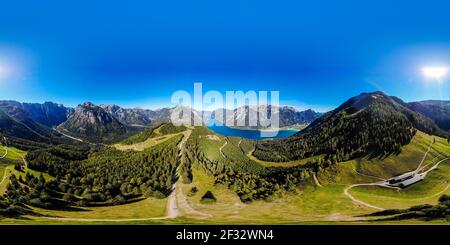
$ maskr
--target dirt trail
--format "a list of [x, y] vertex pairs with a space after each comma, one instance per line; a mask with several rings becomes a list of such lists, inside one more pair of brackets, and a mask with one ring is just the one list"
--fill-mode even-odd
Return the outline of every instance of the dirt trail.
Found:
[[5, 152], [1, 157], [0, 155], [0, 159], [5, 158], [8, 153], [7, 140], [7, 138], [5, 137], [3, 137], [4, 143], [4, 147], [3, 145]]
[[6, 167], [4, 171], [4, 173], [1, 181], [0, 182], [0, 187], [6, 179], [8, 179], [10, 179], [6, 177], [8, 176], [9, 177], [8, 175], [10, 171], [9, 167]]
[[189, 204], [188, 200], [180, 186], [175, 190], [177, 194], [176, 193], [177, 208], [178, 206], [180, 212], [184, 215], [193, 215], [200, 216], [203, 218], [213, 217], [211, 215], [201, 212], [195, 209]]
[[[5, 143], [4, 147], [3, 145], [5, 151], [4, 156], [3, 154], [0, 158], [1, 159], [5, 158], [8, 153], [8, 148], [6, 142], [7, 142], [6, 137], [3, 137]], [[3, 182], [6, 180], [7, 172], [9, 171], [9, 167], [6, 167], [4, 171], [4, 173], [2, 177], [2, 180], [0, 181], [0, 185], [4, 183]]]
[[316, 173], [314, 173], [313, 176], [314, 181], [317, 186], [322, 188], [323, 187], [318, 180]]
[[[210, 215], [197, 211], [190, 206], [182, 190], [177, 181], [174, 185], [172, 193], [169, 195], [167, 204], [166, 209], [166, 215], [161, 217], [140, 218], [136, 218], [110, 219], [101, 219], [79, 218], [50, 217], [49, 216], [39, 217], [41, 218], [53, 220], [66, 221], [94, 222], [125, 222], [142, 221], [159, 220], [172, 219], [178, 217], [180, 213], [187, 214], [194, 214], [199, 215], [205, 217], [209, 217]], [[176, 174], [178, 178], [182, 159], [184, 152], [184, 146], [188, 138], [190, 137], [192, 130], [188, 130], [182, 133], [184, 136], [178, 146], [179, 151], [180, 163], [177, 168]]]
[[431, 149], [431, 147], [433, 143], [433, 141], [431, 141], [429, 146], [423, 157], [416, 170], [415, 171], [416, 175], [417, 174], [426, 158], [426, 157]]
[[[192, 208], [188, 202], [187, 198], [184, 194], [178, 180], [174, 185], [173, 191], [169, 197], [166, 216], [168, 218], [174, 218], [178, 216], [186, 214], [190, 214], [197, 215], [205, 217], [209, 217], [210, 215], [203, 213]], [[184, 148], [185, 143], [190, 136], [193, 130], [188, 130], [184, 132], [184, 136], [178, 147], [179, 149], [179, 155], [180, 163], [177, 168], [176, 174], [178, 179], [179, 177], [180, 169], [182, 165], [183, 161], [185, 146]]]
[[65, 133], [60, 130], [59, 130], [56, 128], [54, 128], [55, 131], [66, 137], [76, 141], [83, 142], [84, 142], [83, 140], [69, 135]]
[[345, 188], [344, 190], [344, 194], [354, 202], [360, 204], [360, 205], [375, 209], [380, 211], [384, 210], [384, 209], [367, 203], [353, 197], [349, 192], [350, 189], [354, 187], [361, 186], [365, 186], [376, 185], [376, 183], [371, 183], [373, 184], [368, 183], [370, 184], [357, 184], [351, 185]]
[[219, 150], [223, 158], [227, 158], [226, 157], [222, 150], [223, 150], [223, 149], [228, 143], [228, 142], [225, 138], [225, 142], [219, 149]]
[[447, 158], [443, 159], [438, 162], [432, 167], [424, 172], [420, 173], [419, 173], [423, 178], [430, 172], [435, 169], [442, 163], [446, 161], [450, 160], [450, 158]]
[[8, 147], [7, 146], [3, 146], [5, 151], [5, 152], [1, 157], [0, 155], [0, 159], [1, 159], [5, 158], [8, 153]]
[[[3, 176], [1, 181], [0, 182], [0, 186], [2, 185], [4, 181], [8, 179], [8, 181], [10, 176], [7, 176], [11, 174], [10, 166], [9, 166], [5, 168]], [[24, 157], [22, 157], [23, 162], [25, 167], [28, 168], [28, 164]]]
[[[349, 192], [349, 190], [355, 187], [360, 186], [377, 186], [394, 189], [401, 189], [399, 188], [388, 185], [387, 180], [383, 179], [373, 176], [362, 174], [356, 171], [354, 171], [358, 174], [360, 174], [369, 177], [380, 179], [381, 181], [377, 182], [357, 184], [354, 184], [349, 186], [344, 189], [344, 194], [354, 202], [367, 207], [379, 210], [380, 211], [385, 210], [385, 209], [370, 204], [362, 201], [352, 196]], [[441, 163], [445, 161], [450, 160], [450, 158], [446, 158], [441, 160], [438, 162], [432, 167], [426, 171], [421, 173], [417, 173], [421, 170], [427, 166], [429, 165], [427, 165], [421, 168], [425, 160], [428, 153], [430, 152], [433, 142], [431, 142], [416, 170], [414, 170], [415, 174], [418, 174], [422, 176], [422, 178], [425, 178], [428, 173], [438, 167]], [[420, 199], [424, 199], [432, 197], [438, 195], [438, 194], [431, 195], [433, 196], [422, 198], [417, 198]], [[441, 193], [445, 192], [448, 188], [448, 185], [444, 190], [439, 193]], [[433, 161], [438, 157], [436, 157], [431, 161]]]

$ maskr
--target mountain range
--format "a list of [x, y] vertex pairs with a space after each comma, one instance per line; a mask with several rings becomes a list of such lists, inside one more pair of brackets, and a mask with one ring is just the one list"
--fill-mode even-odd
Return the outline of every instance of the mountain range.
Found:
[[445, 130], [450, 130], [450, 101], [426, 100], [428, 101], [414, 102], [409, 103], [409, 108], [426, 116], [432, 119], [441, 128]]
[[[260, 159], [270, 161], [290, 161], [320, 155], [332, 156], [329, 162], [343, 161], [369, 154], [373, 156], [384, 156], [400, 152], [401, 147], [409, 143], [417, 130], [430, 134], [449, 138], [449, 133], [440, 128], [435, 120], [425, 115], [432, 113], [426, 108], [420, 107], [422, 112], [413, 110], [417, 108], [414, 103], [406, 103], [397, 97], [389, 96], [381, 92], [372, 93], [364, 93], [351, 98], [335, 109], [323, 115], [297, 134], [285, 139], [259, 142], [254, 153]], [[446, 118], [449, 114], [445, 111], [441, 111], [444, 115], [433, 114], [433, 118]]]
[[[170, 115], [175, 111], [183, 108], [177, 107], [154, 110], [135, 108], [128, 109], [115, 105], [95, 105], [89, 102], [81, 104], [75, 108], [66, 107], [52, 102], [39, 103], [22, 103], [15, 101], [0, 101], [0, 133], [28, 140], [40, 142], [49, 142], [62, 135], [51, 128], [72, 136], [96, 142], [108, 142], [120, 140], [147, 127], [153, 127], [162, 123], [171, 121]], [[351, 121], [365, 121], [354, 119], [364, 115], [368, 116], [365, 122], [374, 122], [373, 128], [377, 128], [377, 122], [381, 120], [378, 116], [387, 114], [396, 115], [400, 121], [406, 120], [412, 127], [430, 134], [445, 136], [450, 128], [450, 101], [424, 101], [407, 103], [396, 97], [388, 96], [380, 91], [372, 93], [363, 93], [350, 99], [334, 110], [325, 114], [319, 113], [312, 110], [299, 111], [292, 107], [286, 106], [278, 107], [279, 119], [279, 127], [291, 127], [299, 125], [309, 125], [305, 130], [289, 139], [291, 141], [296, 138], [303, 138], [307, 135], [322, 134], [317, 132], [324, 128], [341, 126], [342, 122]], [[248, 124], [250, 115], [261, 115], [269, 118], [272, 106], [268, 106], [243, 106], [233, 110], [221, 109], [213, 111], [200, 111], [192, 110], [192, 118], [214, 118], [218, 112], [232, 114], [234, 119], [225, 118], [222, 122], [238, 126], [237, 122], [241, 120]], [[252, 128], [264, 128], [264, 125], [258, 124]], [[354, 135], [358, 132], [346, 132], [346, 134]], [[322, 145], [328, 145], [325, 141]]]
[[[272, 117], [272, 111], [274, 111], [278, 114], [279, 122], [278, 128], [291, 127], [302, 125], [308, 125], [319, 117], [324, 113], [316, 112], [310, 109], [303, 111], [299, 111], [293, 107], [287, 106], [275, 107], [271, 105], [261, 105], [257, 106], [253, 105], [246, 105], [233, 110], [219, 109], [212, 111], [203, 111], [205, 118], [213, 118], [221, 123], [239, 128], [254, 128], [259, 129], [268, 127], [268, 125], [261, 125], [261, 119], [268, 119]], [[257, 119], [255, 125], [251, 125], [249, 118], [252, 116]], [[218, 119], [217, 113], [222, 113], [222, 120]], [[239, 122], [243, 122], [245, 126], [240, 126]], [[233, 115], [230, 117], [225, 115]]]
[[[51, 102], [46, 102], [42, 104], [34, 103], [22, 103], [15, 101], [0, 101], [0, 133], [34, 141], [47, 142], [63, 133], [75, 137], [95, 142], [108, 142], [122, 139], [147, 127], [153, 127], [162, 123], [171, 122], [171, 115], [174, 111], [183, 109], [182, 107], [166, 108], [154, 110], [135, 108], [123, 108], [117, 105], [98, 105], [88, 102], [78, 105], [75, 109]], [[311, 110], [299, 111], [292, 107], [285, 106], [278, 108], [280, 127], [285, 127], [309, 124], [323, 114]], [[271, 106], [246, 106], [231, 110], [222, 109], [224, 113], [232, 113], [237, 120], [245, 119], [247, 123], [250, 114], [258, 110], [262, 113], [270, 114]], [[192, 108], [192, 121], [197, 120], [203, 121], [202, 115], [206, 118], [220, 111], [197, 111]], [[263, 128], [259, 123], [255, 128]]]

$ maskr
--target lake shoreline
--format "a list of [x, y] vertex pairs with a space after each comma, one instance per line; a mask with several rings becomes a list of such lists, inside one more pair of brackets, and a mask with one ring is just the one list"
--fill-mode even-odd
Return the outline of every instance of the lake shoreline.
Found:
[[[286, 129], [254, 129], [256, 128], [248, 129], [240, 127], [229, 127], [225, 125], [221, 126], [215, 125], [210, 125], [212, 126], [207, 126], [207, 128], [218, 134], [229, 137], [239, 137], [254, 140], [266, 140], [281, 139], [286, 138], [299, 132], [301, 130], [292, 128]], [[276, 132], [278, 133], [271, 137], [263, 137], [264, 132]]]

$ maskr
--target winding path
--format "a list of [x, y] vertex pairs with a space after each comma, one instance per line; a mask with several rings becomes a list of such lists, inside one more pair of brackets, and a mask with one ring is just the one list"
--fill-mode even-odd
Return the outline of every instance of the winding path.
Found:
[[[6, 179], [7, 173], [9, 171], [9, 167], [7, 167], [9, 166], [5, 167], [3, 177], [2, 175], [2, 180], [0, 182], [0, 187]], [[0, 158], [1, 159], [5, 158], [8, 153], [8, 148], [6, 142], [6, 137], [3, 137], [5, 143], [4, 147], [3, 145], [5, 151], [4, 156], [3, 154]]]
[[314, 173], [313, 176], [314, 181], [317, 186], [319, 187], [323, 187], [318, 180], [316, 173]]
[[5, 153], [1, 156], [0, 155], [0, 159], [1, 159], [5, 158], [8, 153], [8, 147], [6, 146], [4, 146]]
[[[344, 190], [344, 195], [351, 199], [352, 201], [361, 205], [381, 211], [386, 209], [370, 204], [362, 201], [352, 196], [349, 192], [349, 190], [355, 187], [362, 186], [377, 186], [394, 189], [400, 190], [401, 188], [388, 185], [387, 179], [384, 179], [373, 176], [367, 175], [360, 173], [355, 170], [356, 173], [365, 176], [380, 179], [381, 181], [369, 183], [354, 184], [346, 187]], [[435, 169], [443, 162], [450, 160], [450, 158], [443, 159], [438, 162], [425, 172], [419, 173], [419, 171], [423, 170], [427, 166], [421, 167], [425, 160], [427, 155], [431, 149], [433, 142], [431, 142], [429, 146], [417, 168], [413, 171], [415, 174], [419, 174], [424, 179], [428, 173]], [[444, 193], [448, 188], [449, 184], [444, 190], [439, 193]], [[429, 197], [424, 197], [429, 198], [440, 194], [438, 193], [433, 195]], [[438, 157], [436, 157], [431, 161], [433, 161]]]
[[[10, 167], [12, 166], [8, 166], [6, 167], [5, 168], [4, 173], [1, 181], [0, 182], [0, 186], [2, 185], [5, 180], [9, 180], [9, 177], [11, 177], [7, 175], [12, 173], [11, 172]], [[23, 162], [25, 167], [28, 167], [28, 164], [24, 157], [22, 157]]]
[[424, 172], [420, 173], [419, 174], [424, 177], [430, 172], [435, 169], [443, 162], [450, 160], [450, 157], [443, 159], [438, 162], [432, 167]]
[[431, 149], [432, 143], [433, 145], [433, 141], [431, 141], [429, 146], [423, 157], [416, 170], [415, 169], [415, 174], [417, 174], [422, 165], [425, 160], [427, 155]]
[[3, 137], [5, 144], [3, 147], [4, 147], [5, 152], [1, 157], [0, 155], [0, 159], [1, 159], [5, 158], [8, 153], [7, 141], [6, 137]]
[[360, 205], [375, 209], [380, 211], [384, 210], [384, 209], [367, 203], [362, 201], [358, 199], [357, 199], [350, 194], [349, 191], [351, 188], [359, 186], [363, 186], [376, 185], [376, 183], [371, 183], [373, 184], [357, 184], [351, 185], [345, 188], [344, 190], [344, 194], [354, 202], [360, 204]]
[[59, 130], [56, 128], [54, 128], [55, 131], [66, 137], [76, 141], [83, 142], [84, 142], [83, 140], [69, 135], [65, 133], [60, 130]]
[[223, 158], [227, 158], [226, 157], [222, 150], [223, 150], [223, 149], [228, 143], [228, 142], [225, 138], [225, 142], [219, 149], [219, 150]]
[[0, 182], [0, 187], [3, 183], [7, 178], [7, 172], [9, 172], [10, 171], [9, 166], [5, 168], [2, 180]]
[[[140, 218], [133, 218], [111, 219], [102, 219], [80, 218], [71, 218], [59, 217], [43, 216], [39, 217], [42, 218], [51, 220], [66, 221], [93, 222], [123, 222], [144, 221], [159, 220], [172, 219], [178, 217], [180, 214], [180, 208], [185, 209], [183, 212], [189, 214], [196, 214], [205, 217], [210, 217], [210, 215], [200, 212], [192, 208], [187, 201], [187, 199], [177, 181], [173, 186], [173, 190], [169, 196], [166, 207], [166, 212], [165, 216], [160, 217]], [[180, 143], [178, 144], [180, 164], [178, 166], [176, 172], [176, 176], [178, 179], [182, 159], [184, 151], [184, 146], [188, 138], [190, 137], [192, 130], [188, 130], [183, 132], [184, 136]]]
[[177, 199], [177, 190], [179, 189], [178, 185], [180, 168], [182, 164], [184, 151], [184, 147], [185, 143], [190, 136], [192, 131], [188, 130], [183, 133], [184, 137], [178, 145], [178, 149], [179, 151], [178, 155], [179, 159], [179, 163], [176, 170], [176, 176], [177, 180], [174, 185], [171, 193], [168, 198], [168, 202], [166, 208], [166, 216], [163, 218], [175, 218], [180, 215], [179, 214]]

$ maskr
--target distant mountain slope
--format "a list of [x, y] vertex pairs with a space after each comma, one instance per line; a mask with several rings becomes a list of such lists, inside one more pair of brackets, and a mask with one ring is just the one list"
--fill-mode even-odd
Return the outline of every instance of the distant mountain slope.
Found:
[[[224, 117], [222, 122], [239, 127], [238, 122], [241, 121], [246, 122], [244, 127], [257, 128], [263, 128], [267, 127], [260, 124], [259, 118], [265, 118], [270, 119], [272, 115], [271, 116], [272, 105], [262, 105], [260, 106], [244, 106], [237, 108], [233, 110], [219, 109], [212, 112], [205, 112], [208, 116], [213, 115], [217, 113], [222, 113], [223, 117]], [[299, 111], [293, 107], [285, 106], [281, 107], [273, 108], [274, 110], [278, 110], [279, 123], [278, 127], [286, 127], [298, 125], [302, 125], [309, 124], [324, 114], [309, 109], [304, 111]], [[257, 115], [257, 119], [258, 124], [250, 126], [249, 119], [250, 115]], [[227, 113], [232, 113], [230, 114], [234, 116], [231, 118], [226, 117]]]
[[[162, 123], [167, 123], [171, 122], [171, 114], [184, 108], [181, 106], [170, 108], [165, 108], [154, 110], [135, 108], [129, 109], [114, 105], [99, 105], [103, 109], [125, 125], [142, 126], [156, 126]], [[233, 110], [219, 109], [212, 111], [198, 111], [194, 109], [191, 109], [191, 116], [192, 122], [195, 118], [199, 121], [204, 121], [202, 118], [204, 114], [205, 122], [210, 118], [210, 116], [222, 111], [225, 119], [226, 112], [231, 112], [234, 117], [234, 124], [237, 125], [236, 121], [244, 118], [249, 126], [248, 121], [249, 113], [258, 112], [256, 111], [262, 112], [264, 116], [270, 115], [271, 105], [267, 106], [244, 106]], [[322, 113], [319, 113], [312, 110], [299, 111], [292, 107], [284, 106], [282, 107], [278, 107], [280, 120], [279, 127], [284, 127], [308, 124], [310, 123], [322, 115]], [[226, 118], [228, 123], [233, 123], [233, 118]], [[260, 124], [254, 128], [263, 128]]]
[[36, 124], [32, 121], [22, 121], [18, 120], [4, 112], [4, 111], [0, 109], [0, 132], [5, 136], [12, 136], [29, 140], [34, 141], [43, 141], [48, 140], [49, 135], [45, 133], [45, 129], [41, 128], [38, 124]]
[[450, 101], [426, 100], [428, 101], [411, 102], [407, 104], [409, 104], [409, 108], [426, 116], [430, 118], [441, 128], [445, 130], [450, 130]]
[[46, 102], [42, 104], [36, 103], [22, 103], [14, 101], [0, 101], [0, 106], [3, 110], [8, 111], [13, 110], [13, 108], [19, 108], [30, 118], [39, 123], [48, 127], [56, 126], [66, 121], [69, 116], [73, 113], [73, 109], [65, 107], [63, 105], [50, 102]]
[[94, 141], [108, 141], [113, 140], [118, 137], [126, 137], [123, 135], [127, 134], [127, 127], [114, 117], [102, 108], [89, 102], [86, 102], [76, 108], [73, 114], [64, 123], [60, 125], [60, 129], [64, 129], [73, 134], [82, 138]]
[[27, 150], [39, 148], [51, 144], [71, 143], [71, 140], [64, 137], [50, 128], [34, 120], [27, 111], [24, 110], [23, 104], [16, 102], [12, 102], [8, 101], [7, 103], [0, 103], [0, 138], [6, 137], [9, 145], [14, 146], [20, 149]]
[[325, 155], [328, 162], [342, 161], [368, 154], [377, 155], [385, 155], [399, 152], [402, 146], [408, 144], [417, 129], [433, 134], [441, 135], [445, 133], [430, 119], [409, 109], [406, 103], [397, 98], [388, 96], [381, 92], [363, 93], [350, 99], [334, 110], [320, 117], [304, 130], [297, 134], [286, 139], [261, 142], [257, 144], [254, 155], [263, 160], [278, 161], [289, 161], [319, 155]]
[[316, 120], [318, 118], [323, 115], [323, 113], [315, 112], [316, 111], [310, 109], [303, 111], [299, 111], [292, 107], [281, 107], [280, 110], [280, 126], [283, 127], [300, 124], [309, 124]]
[[[167, 123], [171, 122], [171, 114], [179, 110], [183, 109], [183, 107], [179, 106], [171, 108], [165, 108], [154, 110], [135, 108], [130, 109], [121, 107], [116, 105], [100, 105], [100, 107], [110, 114], [115, 118], [125, 125], [132, 126], [146, 126], [153, 127], [163, 123]], [[193, 109], [192, 110], [191, 117], [192, 121], [195, 117], [198, 120], [202, 121], [201, 117], [201, 113]]]
[[152, 117], [154, 113], [153, 111], [149, 110], [141, 109], [137, 108], [131, 109], [126, 109], [114, 104], [112, 105], [100, 105], [100, 107], [120, 121], [122, 123], [128, 125], [137, 125], [148, 126], [152, 124]]

